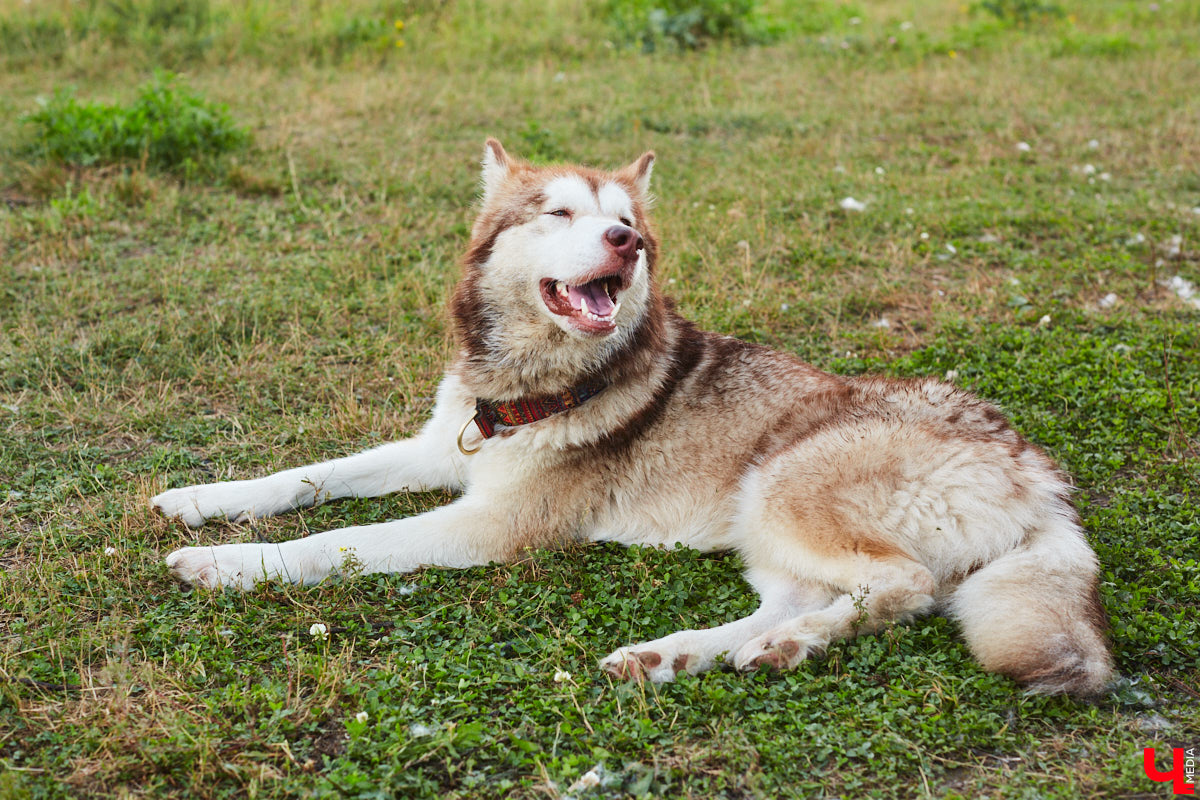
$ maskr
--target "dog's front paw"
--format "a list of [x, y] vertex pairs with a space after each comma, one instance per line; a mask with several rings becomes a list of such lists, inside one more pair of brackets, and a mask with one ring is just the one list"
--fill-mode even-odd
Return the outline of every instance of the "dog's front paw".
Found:
[[151, 506], [168, 518], [178, 518], [185, 522], [189, 527], [198, 527], [204, 524], [206, 517], [199, 512], [198, 499], [194, 490], [200, 487], [189, 487], [182, 489], [173, 489], [160, 493], [151, 499]]
[[208, 519], [224, 517], [236, 522], [243, 521], [251, 516], [249, 506], [251, 499], [238, 482], [230, 482], [195, 486], [169, 490], [157, 495], [151, 499], [152, 506], [167, 517], [180, 519], [190, 527], [201, 527]]
[[232, 544], [212, 547], [187, 547], [176, 550], [167, 556], [166, 563], [178, 580], [194, 587], [206, 589], [218, 589], [224, 587], [246, 590], [251, 589], [257, 582], [281, 575], [282, 565], [277, 555], [271, 553], [278, 547], [253, 544]]
[[622, 647], [600, 661], [600, 668], [619, 680], [634, 680], [640, 682], [647, 679], [655, 683], [661, 683], [673, 680], [678, 672], [687, 670], [689, 657], [685, 655], [678, 655], [672, 658], [664, 658], [663, 654], [649, 648], [653, 645], [641, 645], [639, 649], [635, 647]]

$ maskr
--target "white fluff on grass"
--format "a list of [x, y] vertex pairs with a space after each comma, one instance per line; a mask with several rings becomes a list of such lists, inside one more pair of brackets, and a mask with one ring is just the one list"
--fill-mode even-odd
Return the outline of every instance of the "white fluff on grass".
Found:
[[1166, 281], [1162, 282], [1162, 285], [1173, 292], [1182, 300], [1199, 309], [1200, 309], [1200, 294], [1198, 294], [1195, 284], [1179, 275], [1177, 275]]
[[1102, 309], [1109, 309], [1115, 306], [1119, 301], [1118, 295], [1110, 292], [1098, 301], [1098, 306]]
[[859, 201], [852, 197], [848, 196], [839, 201], [839, 205], [843, 210], [855, 212], [863, 212], [866, 208], [866, 203]]
[[600, 785], [604, 778], [605, 771], [603, 765], [598, 764], [590, 770], [586, 772], [568, 788], [568, 792], [572, 793], [586, 790]]

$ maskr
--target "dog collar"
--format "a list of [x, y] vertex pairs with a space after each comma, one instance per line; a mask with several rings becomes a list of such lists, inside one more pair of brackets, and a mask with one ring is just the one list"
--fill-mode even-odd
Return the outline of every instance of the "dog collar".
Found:
[[525, 398], [511, 401], [493, 401], [477, 398], [475, 415], [459, 430], [458, 447], [465, 454], [473, 454], [478, 448], [469, 450], [463, 446], [462, 437], [470, 423], [474, 421], [485, 440], [496, 434], [497, 427], [514, 427], [532, 423], [569, 410], [578, 406], [601, 392], [609, 384], [602, 378], [597, 378], [562, 392], [546, 396]]

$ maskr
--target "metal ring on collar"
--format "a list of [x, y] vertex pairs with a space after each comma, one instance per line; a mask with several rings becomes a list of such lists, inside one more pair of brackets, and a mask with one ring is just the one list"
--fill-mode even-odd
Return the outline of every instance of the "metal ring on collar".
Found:
[[477, 418], [480, 412], [476, 410], [475, 414], [464, 423], [459, 432], [457, 438], [457, 445], [460, 452], [465, 455], [471, 455], [477, 452], [481, 449], [481, 444], [472, 449], [467, 449], [463, 443], [463, 438], [468, 428]]

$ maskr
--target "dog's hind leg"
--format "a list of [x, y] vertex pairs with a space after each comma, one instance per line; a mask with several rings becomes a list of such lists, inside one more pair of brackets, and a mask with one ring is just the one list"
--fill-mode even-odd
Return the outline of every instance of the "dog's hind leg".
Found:
[[764, 632], [744, 644], [734, 657], [733, 662], [738, 669], [749, 670], [765, 667], [784, 669], [793, 668], [811, 654], [824, 651], [831, 642], [879, 630], [887, 625], [925, 613], [933, 606], [934, 577], [925, 567], [909, 559], [895, 558], [886, 560], [863, 557], [846, 571], [861, 584], [853, 591], [844, 579], [837, 588], [845, 591], [824, 608], [795, 616]]
[[449, 377], [442, 384], [432, 418], [416, 437], [388, 444], [352, 456], [288, 470], [258, 479], [223, 482], [168, 490], [152, 498], [151, 504], [166, 516], [179, 518], [193, 528], [216, 516], [237, 521], [274, 515], [343, 497], [373, 497], [397, 491], [419, 491], [438, 488], [457, 490], [463, 486], [464, 458], [456, 446], [457, 428], [471, 413], [469, 401], [461, 392], [457, 378]]
[[761, 570], [751, 570], [746, 577], [760, 594], [760, 607], [750, 616], [713, 628], [680, 631], [657, 640], [620, 648], [601, 660], [600, 667], [616, 678], [641, 680], [647, 678], [655, 682], [671, 681], [679, 672], [696, 674], [707, 670], [741, 648], [750, 639], [805, 610], [824, 606], [831, 600], [828, 592], [818, 587], [807, 585]]

